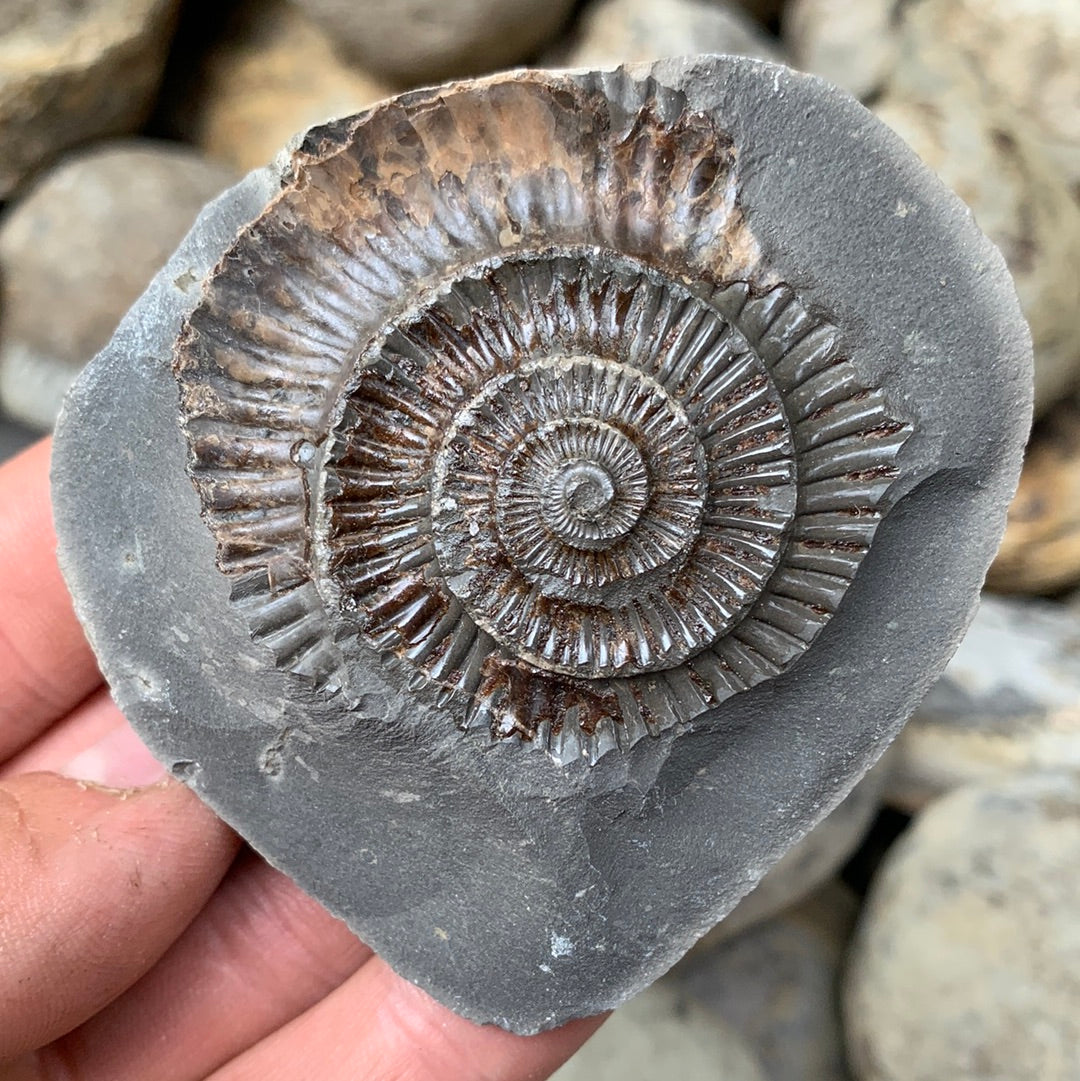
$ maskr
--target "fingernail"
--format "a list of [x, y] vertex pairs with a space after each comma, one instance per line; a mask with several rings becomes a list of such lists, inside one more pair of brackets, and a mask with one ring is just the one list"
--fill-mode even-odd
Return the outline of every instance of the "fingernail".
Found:
[[138, 788], [153, 784], [163, 779], [166, 774], [165, 767], [157, 761], [128, 724], [124, 723], [106, 734], [103, 738], [71, 759], [60, 771], [64, 776], [118, 789]]

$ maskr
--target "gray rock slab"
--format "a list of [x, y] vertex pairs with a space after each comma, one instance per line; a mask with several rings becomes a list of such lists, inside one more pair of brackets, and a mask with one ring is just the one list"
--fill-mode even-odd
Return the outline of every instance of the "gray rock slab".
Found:
[[719, 943], [737, 936], [791, 907], [816, 891], [833, 876], [854, 853], [864, 838], [882, 804], [891, 773], [895, 750], [891, 748], [839, 805], [771, 867], [759, 884], [700, 942], [701, 946]]
[[905, 810], [916, 811], [937, 797], [964, 784], [1000, 780], [1012, 774], [1049, 769], [1080, 770], [1080, 614], [1059, 603], [1033, 598], [1006, 598], [985, 594], [976, 617], [940, 681], [933, 687], [899, 737], [889, 756], [892, 764], [887, 791], [888, 801]]
[[[69, 396], [58, 426], [52, 479], [62, 567], [116, 700], [158, 756], [268, 858], [339, 915], [404, 975], [467, 1017], [528, 1033], [620, 1004], [662, 974], [845, 796], [883, 751], [943, 667], [969, 621], [1016, 482], [1030, 410], [1030, 343], [1004, 263], [961, 205], [878, 121], [842, 92], [777, 66], [730, 58], [701, 58], [597, 77], [576, 74], [559, 80], [561, 104], [581, 93], [652, 94], [653, 124], [680, 109], [728, 134], [739, 164], [730, 186], [742, 211], [735, 233], [747, 246], [727, 254], [768, 268], [763, 297], [797, 294], [805, 311], [829, 313], [844, 346], [835, 366], [855, 385], [879, 388], [907, 426], [880, 522], [837, 611], [788, 668], [692, 718], [597, 756], [564, 760], [514, 740], [456, 731], [454, 705], [374, 655], [348, 670], [356, 695], [347, 709], [280, 665], [265, 644], [256, 641], [223, 573], [192, 482], [171, 362], [175, 340], [200, 299], [202, 281], [263, 207], [292, 183], [293, 170], [352, 135], [347, 123], [317, 131], [297, 158], [252, 174], [209, 208]], [[419, 91], [404, 102], [416, 119], [435, 100]], [[353, 636], [336, 643], [363, 658], [366, 638]], [[553, 76], [516, 76], [531, 87]]]

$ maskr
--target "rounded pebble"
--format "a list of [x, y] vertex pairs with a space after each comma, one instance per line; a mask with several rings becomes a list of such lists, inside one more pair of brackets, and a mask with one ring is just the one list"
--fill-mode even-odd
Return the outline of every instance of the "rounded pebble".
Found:
[[1005, 537], [988, 575], [988, 586], [996, 591], [1053, 594], [1080, 584], [1080, 400], [1080, 396], [1055, 406], [1034, 432], [1026, 454], [1017, 492], [1008, 511]]
[[743, 1041], [713, 1014], [696, 1004], [670, 977], [660, 981], [618, 1009], [572, 1059], [553, 1075], [552, 1081], [654, 1081], [658, 1078], [676, 1077], [681, 1081], [766, 1081], [766, 1077]]
[[146, 119], [163, 72], [177, 7], [175, 0], [6, 0], [0, 6], [0, 201], [11, 194], [22, 183], [68, 148], [102, 137], [135, 131]]
[[1002, 598], [985, 594], [971, 627], [939, 682], [932, 688], [889, 752], [892, 765], [886, 794], [889, 803], [911, 813], [942, 794], [967, 783], [993, 781], [1018, 772], [1067, 766], [1080, 770], [1080, 618], [1059, 603], [1027, 598]]
[[285, 0], [245, 4], [233, 20], [225, 37], [212, 48], [180, 101], [176, 125], [182, 133], [207, 154], [243, 172], [271, 161], [293, 135], [328, 119], [353, 114], [394, 93], [390, 87], [340, 58], [322, 28]]
[[0, 403], [16, 419], [43, 430], [51, 427], [67, 386], [109, 338], [126, 309], [134, 302], [189, 228], [201, 207], [234, 180], [233, 171], [181, 145], [142, 139], [104, 144], [70, 157], [41, 178], [0, 222], [0, 270], [3, 278], [0, 302], [5, 317], [0, 328]]
[[569, 17], [574, 0], [412, 0], [295, 0], [298, 6], [320, 22], [345, 53], [357, 60], [364, 68], [408, 87], [453, 76], [478, 75], [524, 62], [550, 44]]
[[845, 1012], [850, 1059], [860, 1081], [1076, 1081], [1080, 1053], [1080, 781], [1074, 776], [1030, 775], [997, 784], [960, 789], [930, 806], [889, 852], [876, 877], [855, 941], [846, 981]]
[[897, 0], [792, 0], [783, 13], [783, 37], [794, 66], [823, 77], [865, 100], [884, 84], [898, 60], [900, 41], [896, 17]]
[[838, 994], [840, 970], [859, 907], [854, 893], [837, 882], [831, 882], [798, 905], [712, 949], [692, 952], [678, 972], [687, 991], [730, 1026], [757, 1056], [769, 1081], [847, 1081]]
[[[942, 76], [941, 65], [928, 60], [934, 51], [928, 46], [905, 60], [891, 86], [873, 108], [970, 207], [980, 228], [995, 242], [1005, 256], [1032, 333], [1035, 358], [1035, 411], [1043, 412], [1067, 394], [1080, 377], [1080, 250], [1080, 205], [1072, 199], [1061, 172], [1009, 113], [990, 107], [977, 81], [962, 72]], [[899, 213], [918, 213], [918, 208], [898, 208]]]
[[776, 61], [781, 59], [779, 44], [767, 34], [741, 8], [707, 0], [597, 0], [585, 8], [567, 41], [545, 57], [543, 63], [549, 66], [604, 68], [624, 63], [647, 61], [663, 57], [712, 53], [726, 53]]
[[706, 948], [744, 933], [750, 928], [796, 904], [823, 884], [850, 858], [864, 837], [881, 805], [891, 767], [891, 752], [864, 777], [843, 801], [769, 870], [755, 889], [742, 899], [729, 915], [701, 941], [698, 948]]

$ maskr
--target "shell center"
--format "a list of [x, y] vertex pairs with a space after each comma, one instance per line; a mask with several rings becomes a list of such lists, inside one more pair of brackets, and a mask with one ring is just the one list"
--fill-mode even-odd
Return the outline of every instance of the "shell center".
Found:
[[640, 451], [629, 438], [610, 425], [583, 418], [559, 426], [564, 440], [581, 448], [581, 455], [554, 462], [547, 476], [540, 481], [538, 502], [541, 521], [552, 536], [569, 546], [585, 551], [606, 549], [631, 532], [648, 502], [648, 472]]
[[555, 479], [555, 489], [566, 514], [576, 523], [595, 523], [600, 520], [612, 505], [615, 495], [615, 485], [610, 475], [602, 465], [587, 461], [576, 461], [566, 465]]

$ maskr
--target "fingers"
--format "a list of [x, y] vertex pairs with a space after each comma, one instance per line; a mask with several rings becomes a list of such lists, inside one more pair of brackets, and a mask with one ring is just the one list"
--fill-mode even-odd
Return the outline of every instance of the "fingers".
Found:
[[43, 440], [0, 468], [0, 571], [0, 762], [31, 741], [47, 725], [70, 710], [101, 683], [95, 662], [78, 623], [56, 561], [56, 543], [49, 502], [48, 476], [50, 444]]
[[[78, 757], [92, 748], [101, 740], [127, 723], [111, 698], [107, 689], [102, 687], [77, 706], [72, 712], [7, 761], [0, 764], [0, 779], [43, 770], [59, 772], [85, 779], [97, 779], [85, 767], [80, 771]], [[128, 786], [133, 785], [138, 778], [131, 778]], [[126, 787], [122, 784], [113, 787]]]
[[[595, 1019], [529, 1039], [465, 1022], [398, 977], [340, 930], [319, 923], [328, 917], [279, 884], [278, 902], [246, 909], [243, 894], [222, 890], [219, 915], [197, 925], [150, 976], [131, 994], [68, 1040], [55, 1043], [54, 1072], [46, 1055], [24, 1059], [13, 1076], [59, 1075], [96, 1049], [106, 1077], [170, 1077], [161, 1071], [162, 1043], [145, 1037], [141, 1024], [174, 1034], [174, 1064], [194, 1078], [268, 1032], [272, 1033], [214, 1073], [215, 1081], [258, 1079], [410, 1078], [421, 1081], [467, 1076], [505, 1080], [546, 1077], [600, 1022]], [[46, 774], [10, 777], [0, 788], [0, 1059], [11, 1060], [68, 1033], [116, 999], [158, 961], [211, 896], [235, 852], [236, 839], [193, 795], [175, 782], [121, 794]], [[48, 493], [48, 445], [42, 442], [0, 470], [0, 689], [0, 761], [8, 758], [88, 696], [101, 682], [57, 567]], [[107, 780], [118, 761], [121, 781], [146, 765], [138, 756], [125, 762], [132, 736], [100, 696], [77, 713], [77, 722], [22, 757], [18, 769], [74, 754], [70, 765]], [[153, 1050], [153, 1066], [130, 1051], [140, 1040]], [[320, 995], [359, 964], [360, 969], [319, 1003]], [[211, 985], [212, 1014], [197, 993]], [[202, 1064], [191, 1073], [191, 1057], [202, 1043]], [[336, 942], [337, 952], [326, 958], [326, 944]]]
[[361, 1076], [367, 1081], [445, 1081], [450, 1078], [474, 1081], [522, 1081], [547, 1077], [579, 1047], [604, 1019], [590, 1018], [538, 1036], [520, 1037], [491, 1026], [478, 1026], [457, 1016], [397, 975], [380, 958], [373, 958], [354, 976], [317, 1005], [212, 1075], [211, 1081], [352, 1081]]
[[290, 881], [253, 854], [243, 856], [197, 919], [152, 971], [105, 1011], [36, 1057], [36, 1070], [26, 1069], [26, 1077], [62, 1077], [61, 1068], [49, 1069], [50, 1064], [77, 1063], [79, 1081], [198, 1081], [322, 999], [361, 966], [372, 954], [347, 928]]
[[235, 836], [189, 791], [174, 781], [136, 791], [116, 792], [44, 773], [12, 778], [0, 785], [0, 1012], [0, 1062], [47, 1043], [89, 1018], [143, 975], [182, 932], [213, 892], [236, 852]]

